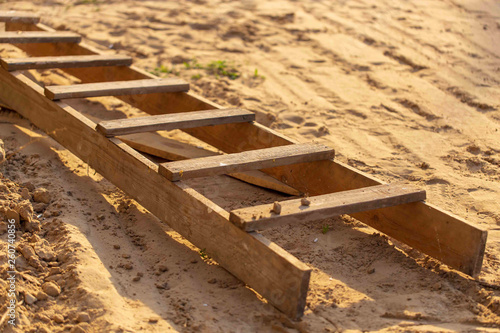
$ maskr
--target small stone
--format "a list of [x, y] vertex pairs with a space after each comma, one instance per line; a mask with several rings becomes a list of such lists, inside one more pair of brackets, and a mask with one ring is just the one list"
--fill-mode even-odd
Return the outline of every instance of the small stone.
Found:
[[81, 325], [77, 325], [73, 327], [72, 327], [70, 331], [70, 333], [87, 333], [88, 331], [86, 326]]
[[132, 280], [134, 282], [136, 282], [140, 281], [141, 277], [139, 276], [135, 276]]
[[114, 249], [120, 249], [121, 248], [119, 244], [114, 244], [113, 248], [114, 246]]
[[64, 317], [60, 314], [55, 314], [54, 316], [53, 314], [52, 320], [57, 323], [63, 323], [64, 321]]
[[47, 282], [42, 285], [42, 287], [43, 291], [48, 295], [53, 297], [57, 297], [61, 292], [61, 290], [59, 286], [56, 283], [52, 282]]
[[131, 256], [127, 254], [122, 254], [122, 258], [129, 259]]
[[37, 292], [36, 297], [38, 300], [43, 301], [48, 299], [48, 295], [44, 292], [40, 290], [40, 291]]
[[96, 216], [97, 220], [101, 221], [105, 219], [105, 215], [104, 214], [100, 214]]
[[33, 208], [28, 200], [24, 200], [19, 203], [18, 203], [14, 209], [18, 213], [22, 220], [30, 222], [32, 220], [34, 212], [33, 213]]
[[33, 209], [36, 213], [40, 213], [43, 212], [46, 206], [46, 204], [42, 203], [36, 203], [33, 205]]
[[149, 323], [156, 323], [160, 320], [156, 317], [152, 317], [148, 319]]
[[8, 208], [5, 214], [7, 220], [14, 220], [18, 223], [20, 221], [20, 217], [19, 213], [14, 210]]
[[213, 278], [207, 281], [209, 282], [207, 283], [211, 284], [215, 284], [217, 281], [217, 279], [215, 278]]
[[82, 322], [90, 322], [90, 317], [88, 313], [84, 312], [79, 312], [76, 319], [78, 323]]
[[26, 293], [25, 296], [25, 302], [30, 305], [34, 304], [37, 300], [37, 298], [31, 294], [30, 293]]
[[375, 272], [375, 268], [371, 268], [367, 270], [367, 274], [373, 274]]
[[307, 198], [302, 198], [301, 201], [301, 205], [304, 206], [310, 206], [310, 202], [311, 203], [309, 199]]
[[271, 211], [271, 212], [275, 212], [274, 213], [279, 215], [281, 212], [281, 208], [282, 208], [280, 203], [276, 201], [276, 202], [273, 203], [273, 207]]
[[29, 190], [27, 191], [33, 191], [35, 190], [35, 186], [30, 182], [27, 182], [23, 184], [23, 187], [27, 189]]
[[169, 288], [167, 283], [159, 284], [160, 283], [155, 283], [156, 288], [159, 289], [166, 289], [168, 290]]
[[126, 263], [123, 265], [123, 269], [124, 268], [127, 270], [131, 270], [133, 269], [133, 265], [130, 263]]
[[35, 251], [32, 246], [28, 245], [26, 245], [20, 249], [21, 254], [22, 254], [25, 259], [29, 260], [32, 258], [37, 258]]
[[40, 237], [37, 235], [35, 234], [31, 236], [28, 241], [31, 243], [36, 243], [40, 241]]
[[44, 314], [38, 313], [34, 316], [37, 318], [46, 323], [50, 322], [50, 318]]
[[31, 198], [31, 196], [28, 189], [27, 188], [23, 188], [21, 191], [21, 197], [26, 200], [30, 200]]
[[433, 291], [434, 290], [439, 290], [443, 287], [442, 286], [441, 282], [438, 282], [436, 283], [432, 286]]
[[144, 274], [141, 272], [137, 272], [137, 276], [142, 277], [143, 277]]
[[62, 272], [62, 271], [60, 267], [51, 267], [49, 271], [49, 276], [59, 274], [63, 273]]
[[39, 188], [35, 190], [33, 194], [33, 198], [35, 202], [43, 203], [47, 204], [50, 203], [51, 199], [51, 197], [50, 193], [47, 189], [43, 188]]
[[49, 247], [45, 246], [35, 246], [36, 248], [36, 252], [41, 259], [47, 261], [52, 261], [56, 259], [56, 255], [55, 254]]
[[165, 272], [169, 270], [167, 266], [163, 264], [159, 264], [157, 267], [159, 272], [163, 272], [161, 273]]

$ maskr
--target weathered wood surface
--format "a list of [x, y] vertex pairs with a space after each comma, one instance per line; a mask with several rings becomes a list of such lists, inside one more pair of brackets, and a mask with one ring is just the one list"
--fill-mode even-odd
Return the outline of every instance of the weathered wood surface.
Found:
[[267, 204], [233, 210], [230, 214], [230, 221], [242, 229], [246, 231], [260, 230], [286, 224], [290, 224], [323, 219], [345, 214], [349, 214], [388, 207], [413, 202], [425, 200], [426, 196], [426, 192], [410, 185], [392, 184], [379, 185], [353, 190], [333, 193], [306, 198], [308, 204], [302, 205], [303, 199], [296, 199], [283, 201], [279, 202], [282, 211], [278, 214], [272, 211], [274, 204]]
[[16, 58], [8, 58], [0, 59], [1, 65], [3, 68], [9, 71], [21, 70], [38, 69], [67, 68], [80, 68], [89, 67], [112, 66], [127, 66], [131, 65], [133, 61], [131, 57], [122, 55], [81, 55], [77, 56], [66, 56], [44, 57]]
[[223, 267], [254, 289], [280, 310], [294, 318], [300, 317], [304, 309], [311, 269], [275, 244], [260, 235], [246, 233], [229, 222], [228, 213], [185, 184], [169, 182], [166, 178], [157, 173], [157, 166], [116, 138], [108, 139], [95, 131], [96, 124], [63, 102], [49, 100], [43, 94], [43, 89], [20, 72], [8, 72], [0, 68], [0, 99], [40, 128], [102, 175], [136, 200], [153, 214], [168, 224], [196, 246], [203, 249]]
[[[126, 143], [131, 147], [139, 151], [168, 160], [174, 161], [219, 155], [219, 153], [174, 140], [163, 137], [155, 133], [142, 133], [138, 134], [132, 134], [118, 137], [119, 139]], [[301, 195], [299, 191], [258, 170], [251, 170], [249, 171], [228, 174], [228, 176], [238, 179], [250, 184], [280, 192], [290, 195], [296, 196]]]
[[[487, 238], [487, 231], [433, 205], [428, 203], [417, 202], [388, 208], [353, 214], [357, 219], [402, 242], [433, 257], [454, 268], [472, 276], [478, 275], [481, 270]], [[302, 192], [317, 195], [360, 188], [368, 186], [383, 184], [382, 182], [341, 162], [335, 161], [325, 161], [279, 168], [274, 168], [266, 172]], [[203, 128], [184, 130], [184, 131], [209, 144], [228, 153], [290, 144], [294, 141], [257, 123], [224, 125], [217, 128]], [[220, 106], [192, 93], [179, 93], [177, 94], [153, 94], [147, 99], [136, 96], [121, 96], [120, 99], [150, 114], [160, 114], [222, 108]], [[64, 71], [86, 82], [98, 82], [110, 80], [125, 80], [151, 78], [156, 77], [136, 67], [132, 66], [127, 68], [108, 67], [103, 70], [90, 69], [68, 69]], [[46, 44], [39, 48], [29, 43], [17, 46], [31, 55], [37, 56], [77, 54], [99, 54], [97, 50], [85, 44], [66, 44], [60, 45]], [[5, 27], [9, 30], [37, 30], [52, 31], [49, 27], [40, 24], [36, 25], [8, 23]]]
[[5, 32], [0, 32], [0, 43], [10, 43], [14, 44], [25, 43], [79, 43], [81, 40], [81, 36], [77, 34], [70, 32], [16, 32], [9, 31]]
[[224, 174], [236, 172], [269, 168], [292, 164], [311, 162], [322, 160], [330, 159], [334, 157], [334, 150], [324, 145], [309, 143], [268, 148], [231, 154], [214, 156], [173, 162], [160, 163], [159, 172], [171, 181]]
[[184, 92], [189, 90], [189, 84], [182, 79], [172, 78], [167, 78], [163, 79], [148, 79], [142, 80], [120, 81], [80, 84], [73, 85], [53, 86], [45, 87], [45, 96], [52, 100], [106, 96], [130, 95], [175, 92]]
[[98, 124], [97, 130], [107, 136], [113, 136], [137, 133], [190, 128], [225, 124], [232, 123], [250, 122], [255, 120], [255, 114], [249, 111], [241, 109], [221, 109], [219, 110], [210, 110], [151, 116], [103, 121]]
[[18, 11], [10, 10], [12, 11], [0, 11], [0, 22], [6, 22], [13, 23], [11, 22], [20, 23], [27, 23], [34, 24], [39, 22], [40, 21], [40, 17], [34, 13]]

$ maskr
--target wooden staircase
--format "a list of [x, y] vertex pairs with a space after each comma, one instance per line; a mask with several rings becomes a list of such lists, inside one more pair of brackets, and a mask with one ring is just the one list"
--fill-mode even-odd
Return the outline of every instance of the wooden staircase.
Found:
[[[38, 23], [38, 17], [26, 13], [0, 12], [0, 22], [6, 22], [7, 32], [0, 32], [0, 43], [11, 43], [36, 56], [22, 59], [1, 59], [0, 80], [0, 101], [25, 116], [111, 181], [200, 248], [206, 248], [208, 253], [224, 267], [264, 296], [268, 301], [293, 318], [300, 317], [303, 313], [311, 269], [283, 250], [254, 231], [266, 228], [332, 217], [343, 214], [351, 214], [368, 224], [468, 274], [475, 275], [480, 271], [487, 232], [423, 202], [426, 192], [405, 184], [386, 185], [334, 161], [334, 150], [326, 146], [312, 143], [297, 144], [254, 122], [255, 114], [241, 109], [222, 109], [189, 93], [189, 83], [177, 78], [159, 79], [133, 67], [131, 57], [116, 55], [104, 55], [83, 44], [79, 35], [69, 32], [57, 32]], [[308, 188], [313, 196], [286, 200], [278, 203], [242, 208], [227, 212], [184, 184], [182, 180], [209, 176], [228, 174], [266, 187], [289, 188], [297, 194]], [[174, 129], [181, 129], [226, 152], [222, 155], [183, 148], [181, 144], [171, 162], [156, 164], [144, 158], [134, 147], [149, 153], [164, 150], [170, 151], [168, 145], [159, 148], [138, 136], [129, 140], [115, 137]], [[115, 96], [151, 114], [151, 116], [104, 121], [96, 124], [64, 103], [63, 99]], [[83, 84], [41, 87], [22, 74], [21, 70], [41, 70], [50, 68], [63, 69], [82, 80]], [[231, 143], [229, 137], [239, 142], [248, 142], [244, 151]], [[300, 182], [296, 176], [308, 173]], [[257, 135], [260, 141], [253, 143]], [[347, 184], [344, 178], [352, 179]]]

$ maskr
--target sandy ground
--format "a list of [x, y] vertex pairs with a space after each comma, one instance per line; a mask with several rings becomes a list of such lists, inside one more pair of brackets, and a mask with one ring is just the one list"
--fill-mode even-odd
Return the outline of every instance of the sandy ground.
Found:
[[[312, 267], [313, 273], [304, 318], [295, 323], [257, 297], [251, 290], [205, 256], [61, 146], [14, 113], [4, 109], [0, 114], [0, 138], [4, 142], [7, 159], [0, 165], [0, 213], [26, 216], [18, 234], [18, 270], [23, 272], [18, 289], [21, 304], [17, 332], [137, 332], [220, 332], [449, 331], [497, 331], [500, 327], [500, 86], [500, 6], [493, 1], [302, 1], [68, 1], [0, 2], [0, 8], [41, 12], [42, 22], [60, 30], [74, 30], [98, 47], [134, 56], [136, 65], [163, 76], [177, 75], [190, 81], [194, 91], [222, 105], [244, 107], [257, 113], [258, 121], [302, 142], [320, 141], [336, 148], [337, 159], [386, 181], [405, 180], [427, 189], [428, 201], [490, 231], [483, 270], [475, 281], [347, 217], [266, 231], [265, 235]], [[226, 209], [273, 200], [279, 195], [222, 177], [192, 184]], [[86, 114], [94, 120], [140, 115], [137, 111], [111, 98], [71, 102], [80, 110], [91, 104], [94, 111]], [[64, 84], [73, 80], [56, 70], [30, 74], [44, 84]], [[209, 70], [209, 64], [220, 65], [223, 60], [239, 76], [233, 79]], [[6, 278], [6, 225], [0, 225], [2, 278]], [[16, 48], [0, 45], [0, 56], [20, 56]], [[213, 191], [222, 181], [235, 190], [229, 194]], [[39, 294], [45, 290], [54, 291], [48, 283], [56, 284], [54, 296]], [[7, 295], [1, 294], [3, 315]], [[177, 132], [167, 135], [188, 140]], [[6, 331], [13, 329], [2, 321]]]

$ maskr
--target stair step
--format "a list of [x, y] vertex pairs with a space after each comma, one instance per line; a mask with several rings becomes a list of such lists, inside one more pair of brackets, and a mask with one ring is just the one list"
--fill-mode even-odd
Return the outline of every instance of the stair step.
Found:
[[163, 79], [151, 79], [126, 81], [104, 82], [83, 84], [60, 86], [49, 86], [45, 88], [45, 96], [52, 100], [72, 98], [80, 98], [104, 96], [132, 95], [139, 94], [161, 93], [172, 92], [184, 92], [189, 90], [189, 84], [183, 80], [175, 78], [167, 78]]
[[54, 56], [42, 57], [20, 58], [16, 58], [0, 59], [1, 66], [6, 70], [10, 71], [36, 69], [68, 68], [98, 67], [101, 66], [128, 66], [132, 64], [132, 57], [121, 55], [79, 55], [77, 56]]
[[252, 170], [256, 170], [299, 163], [311, 162], [321, 160], [330, 159], [334, 157], [334, 149], [323, 145], [310, 143], [306, 144], [289, 145], [223, 155], [206, 157], [181, 161], [162, 163], [159, 167], [159, 173], [163, 175], [171, 181], [231, 173]]
[[244, 208], [233, 210], [230, 214], [230, 221], [237, 226], [246, 231], [259, 230], [287, 224], [300, 223], [308, 221], [314, 221], [332, 217], [344, 214], [349, 214], [404, 204], [424, 200], [426, 199], [426, 192], [413, 186], [404, 184], [388, 184], [361, 188], [354, 190], [333, 193], [305, 198], [309, 203], [303, 202], [304, 199], [296, 199], [279, 202], [281, 210], [279, 214], [273, 211], [274, 204], [268, 204]]
[[240, 109], [213, 109], [215, 110], [197, 111], [151, 116], [105, 121], [100, 122], [95, 129], [108, 137], [122, 135], [145, 132], [149, 132], [165, 130], [183, 129], [224, 124], [233, 123], [249, 122], [255, 120], [255, 114], [249, 111]]
[[15, 23], [22, 23], [35, 24], [39, 22], [40, 21], [40, 17], [39, 16], [32, 13], [27, 12], [13, 11], [0, 11], [0, 22]]
[[11, 31], [5, 32], [0, 32], [0, 43], [10, 43], [14, 44], [27, 43], [79, 43], [81, 40], [81, 36], [75, 33], [71, 32], [59, 32], [31, 31], [25, 31], [21, 32]]

